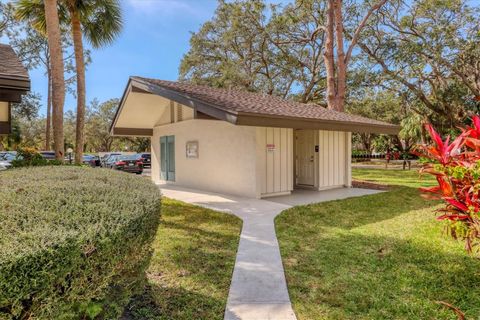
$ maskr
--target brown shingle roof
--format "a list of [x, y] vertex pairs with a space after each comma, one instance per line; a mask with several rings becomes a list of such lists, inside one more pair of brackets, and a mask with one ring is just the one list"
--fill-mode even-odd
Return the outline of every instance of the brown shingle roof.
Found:
[[318, 105], [312, 104], [304, 104], [288, 100], [284, 100], [278, 97], [262, 94], [238, 90], [230, 90], [186, 83], [161, 80], [138, 77], [132, 77], [132, 80], [136, 80], [170, 90], [214, 106], [225, 111], [237, 114], [246, 114], [262, 116], [268, 116], [314, 120], [320, 120], [335, 123], [363, 125], [386, 128], [388, 132], [398, 131], [398, 126], [393, 125], [388, 123], [351, 114], [330, 110]]
[[0, 78], [13, 78], [28, 79], [28, 75], [27, 71], [20, 61], [13, 49], [8, 45], [4, 44], [0, 44]]

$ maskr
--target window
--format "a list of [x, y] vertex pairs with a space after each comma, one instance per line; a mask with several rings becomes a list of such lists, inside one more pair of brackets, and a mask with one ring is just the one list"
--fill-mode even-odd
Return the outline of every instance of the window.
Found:
[[175, 136], [161, 136], [160, 139], [160, 179], [167, 181], [175, 181]]

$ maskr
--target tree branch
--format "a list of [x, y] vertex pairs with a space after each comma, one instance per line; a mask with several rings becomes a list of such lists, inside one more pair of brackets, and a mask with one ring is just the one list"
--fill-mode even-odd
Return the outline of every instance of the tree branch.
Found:
[[371, 15], [376, 11], [382, 7], [387, 1], [388, 0], [382, 0], [379, 2], [371, 7], [356, 29], [353, 36], [345, 57], [345, 65], [348, 65], [349, 61], [351, 58], [352, 52], [359, 39], [361, 31], [362, 31]]

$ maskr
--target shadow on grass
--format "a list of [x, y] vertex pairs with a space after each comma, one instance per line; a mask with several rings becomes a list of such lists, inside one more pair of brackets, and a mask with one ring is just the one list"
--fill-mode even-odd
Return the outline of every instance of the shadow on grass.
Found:
[[446, 251], [441, 242], [422, 243], [419, 239], [402, 239], [351, 233], [328, 237], [308, 249], [285, 252], [287, 282], [294, 307], [300, 319], [456, 319], [454, 313], [434, 301], [444, 301], [452, 304], [467, 314], [465, 319], [477, 319], [480, 315], [480, 272], [480, 261], [466, 255], [460, 250]]
[[152, 256], [151, 263], [147, 273], [149, 283], [141, 294], [133, 298], [126, 310], [123, 320], [156, 319], [223, 319], [224, 312], [238, 245], [241, 226], [241, 220], [231, 215], [225, 214], [164, 198], [162, 206], [162, 221], [153, 245], [154, 252]]
[[206, 295], [199, 294], [196, 292], [186, 290], [182, 288], [168, 287], [156, 284], [150, 284], [145, 287], [144, 293], [134, 297], [127, 308], [121, 320], [187, 320], [206, 319], [219, 320], [223, 319], [224, 309], [224, 302]]

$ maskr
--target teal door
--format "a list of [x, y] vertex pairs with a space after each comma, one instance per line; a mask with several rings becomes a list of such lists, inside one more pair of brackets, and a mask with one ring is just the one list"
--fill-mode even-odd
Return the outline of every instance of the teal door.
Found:
[[160, 165], [161, 179], [167, 181], [175, 181], [175, 136], [161, 136], [160, 139]]

